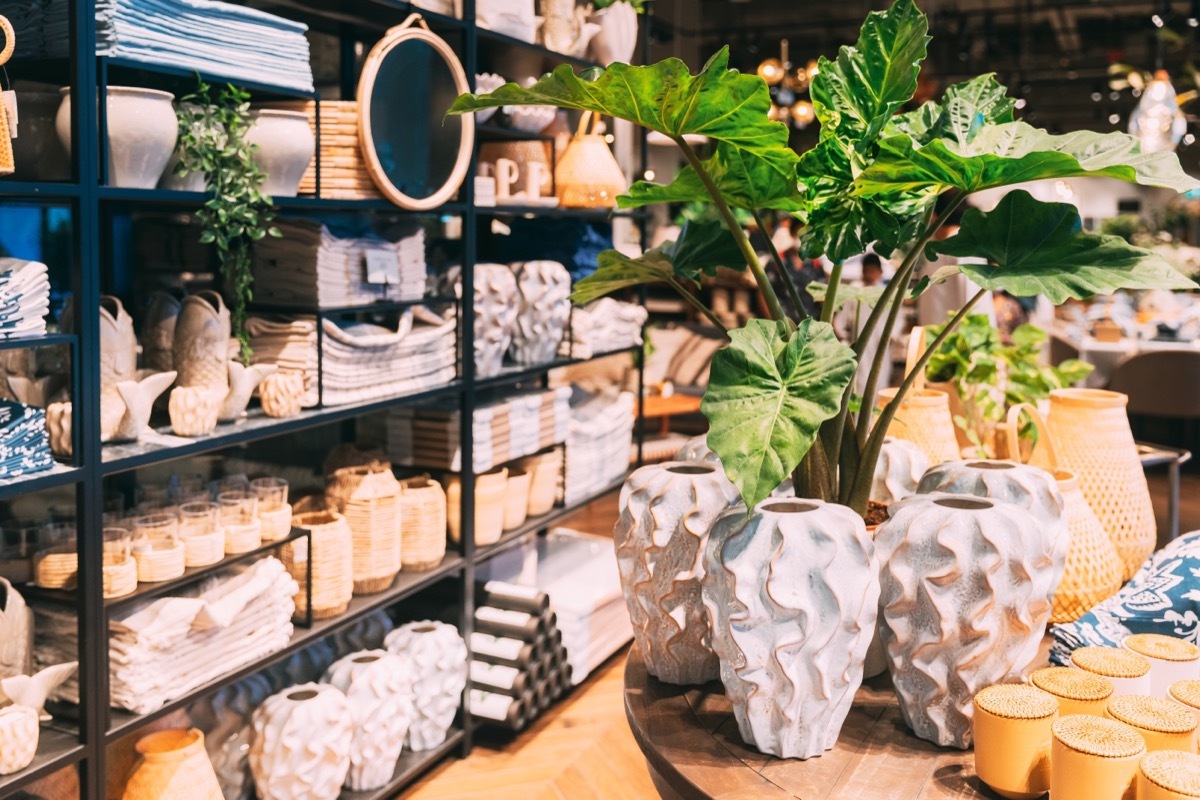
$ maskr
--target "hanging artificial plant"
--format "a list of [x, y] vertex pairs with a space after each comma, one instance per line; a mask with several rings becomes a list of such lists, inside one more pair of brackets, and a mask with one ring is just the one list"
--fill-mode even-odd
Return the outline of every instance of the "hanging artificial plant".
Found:
[[195, 92], [183, 98], [177, 109], [179, 129], [177, 176], [183, 177], [191, 173], [203, 173], [210, 195], [197, 214], [202, 226], [201, 243], [215, 245], [222, 273], [231, 292], [230, 304], [232, 329], [239, 341], [241, 362], [248, 364], [252, 354], [246, 329], [247, 307], [252, 298], [252, 244], [266, 236], [281, 237], [280, 229], [269, 225], [275, 216], [270, 197], [263, 194], [262, 189], [266, 176], [252, 156], [257, 147], [245, 139], [251, 123], [248, 92], [232, 85], [213, 87], [200, 80]]
[[[982, 287], [1021, 296], [1043, 295], [1055, 303], [1123, 288], [1183, 289], [1196, 287], [1157, 255], [1114, 237], [1084, 233], [1075, 206], [1037, 201], [1026, 191], [1012, 191], [990, 212], [967, 210], [958, 233], [940, 242], [933, 241], [945, 217], [933, 214], [938, 196], [953, 210], [974, 192], [1040, 179], [1103, 176], [1182, 192], [1200, 188], [1170, 153], [1143, 154], [1135, 137], [1082, 131], [1057, 136], [1013, 118], [1014, 102], [991, 73], [948, 87], [943, 98], [900, 114], [913, 96], [929, 38], [927, 20], [912, 0], [898, 0], [887, 10], [868, 14], [856, 45], [841, 48], [835, 60], [822, 59], [810, 90], [821, 132], [816, 146], [800, 156], [789, 147], [787, 126], [770, 120], [771, 96], [763, 79], [729, 69], [729, 48], [721, 49], [696, 76], [678, 58], [639, 68], [619, 63], [578, 75], [564, 65], [527, 88], [513, 82], [485, 95], [461, 95], [449, 111], [458, 114], [505, 105], [544, 105], [591, 111], [624, 119], [672, 138], [689, 163], [670, 185], [639, 181], [618, 202], [626, 208], [665, 202], [712, 203], [720, 219], [688, 223], [677, 240], [632, 258], [611, 250], [600, 255], [598, 271], [575, 286], [574, 299], [580, 304], [625, 287], [664, 280], [700, 309], [699, 277], [721, 266], [749, 266], [771, 316], [728, 331], [729, 344], [714, 355], [702, 409], [710, 423], [708, 442], [750, 508], [791, 476], [800, 497], [838, 501], [865, 515], [874, 471], [888, 427], [917, 376], [984, 293], [978, 292], [935, 337], [895, 395], [872, 420], [886, 347], [869, 348], [882, 331], [893, 330], [905, 298], [960, 272]], [[806, 318], [793, 282], [783, 273], [797, 317], [786, 314], [767, 274], [783, 264], [760, 262], [734, 210], [792, 212], [803, 256], [827, 255], [834, 263], [821, 319]], [[828, 320], [840, 303], [840, 262], [873, 244], [879, 253], [897, 253], [897, 274], [878, 297], [852, 347], [839, 343]], [[914, 272], [922, 253], [974, 258], [914, 283]], [[851, 407], [855, 371], [867, 370], [860, 412]], [[684, 138], [689, 134], [707, 135], [713, 150], [703, 159]]]

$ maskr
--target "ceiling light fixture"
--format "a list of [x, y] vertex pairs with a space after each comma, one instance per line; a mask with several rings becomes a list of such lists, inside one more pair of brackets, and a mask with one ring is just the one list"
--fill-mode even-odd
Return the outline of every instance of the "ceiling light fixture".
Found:
[[1155, 72], [1153, 80], [1147, 85], [1139, 102], [1130, 117], [1129, 132], [1140, 139], [1143, 152], [1150, 153], [1174, 150], [1187, 130], [1187, 120], [1179, 108], [1177, 94], [1165, 70], [1160, 69]]
[[758, 65], [756, 72], [769, 86], [773, 105], [769, 112], [770, 119], [790, 125], [798, 129], [804, 129], [815, 120], [815, 110], [811, 102], [800, 96], [807, 94], [812, 81], [818, 71], [818, 63], [812, 59], [803, 67], [795, 67], [790, 60], [788, 39], [780, 41], [780, 58], [767, 58]]

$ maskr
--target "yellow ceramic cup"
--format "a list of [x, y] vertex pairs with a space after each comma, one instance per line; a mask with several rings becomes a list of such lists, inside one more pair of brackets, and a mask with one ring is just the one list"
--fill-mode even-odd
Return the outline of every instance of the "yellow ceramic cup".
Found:
[[1109, 701], [1106, 713], [1109, 718], [1126, 724], [1138, 731], [1143, 737], [1148, 752], [1163, 750], [1178, 750], [1193, 753], [1197, 751], [1197, 719], [1193, 713], [1180, 704], [1168, 699], [1141, 695], [1118, 695]]
[[1180, 680], [1171, 685], [1167, 694], [1168, 698], [1190, 708], [1196, 716], [1200, 724], [1200, 680]]
[[1170, 750], [1165, 750], [1146, 755], [1140, 760], [1137, 782], [1137, 800], [1193, 800], [1200, 797], [1200, 755]]
[[1135, 694], [1146, 695], [1151, 694], [1150, 663], [1144, 656], [1122, 648], [1089, 646], [1076, 649], [1071, 655], [1072, 666], [1106, 677], [1112, 682], [1115, 694]]
[[1145, 743], [1137, 731], [1126, 725], [1113, 720], [1089, 715], [1069, 715], [1058, 719], [1052, 725], [1051, 772], [1050, 792], [1053, 800], [1135, 800], [1139, 759], [1146, 753]]
[[1171, 685], [1178, 681], [1200, 678], [1200, 648], [1179, 638], [1158, 634], [1133, 634], [1123, 640], [1123, 647], [1147, 658], [1150, 664], [1151, 694], [1155, 696], [1166, 696]]
[[1052, 695], [1033, 686], [1018, 684], [1000, 684], [983, 689], [974, 698], [973, 732], [976, 772], [980, 780], [1001, 796], [1015, 800], [1030, 800], [1044, 794], [1050, 787], [1049, 758], [1052, 735], [1051, 727], [1058, 715], [1058, 703]]
[[1034, 671], [1030, 676], [1030, 683], [1055, 697], [1059, 705], [1059, 715], [1088, 714], [1095, 716], [1104, 716], [1108, 702], [1114, 691], [1112, 682], [1103, 676], [1082, 670], [1068, 667], [1047, 667]]

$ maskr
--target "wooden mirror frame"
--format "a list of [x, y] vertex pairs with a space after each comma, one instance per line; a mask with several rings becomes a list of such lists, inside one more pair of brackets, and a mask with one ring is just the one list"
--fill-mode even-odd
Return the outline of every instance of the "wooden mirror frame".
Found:
[[410, 40], [418, 40], [432, 47], [449, 67], [459, 94], [471, 91], [464, 69], [458, 57], [446, 41], [432, 32], [419, 14], [412, 14], [400, 25], [389, 29], [370, 51], [365, 60], [357, 91], [358, 125], [360, 149], [370, 176], [381, 193], [397, 206], [409, 210], [431, 210], [447, 202], [461, 187], [466, 177], [474, 147], [475, 123], [473, 114], [461, 115], [462, 133], [457, 159], [447, 180], [437, 191], [425, 198], [415, 198], [404, 194], [392, 183], [376, 153], [370, 122], [370, 110], [374, 87], [382, 61], [397, 45]]

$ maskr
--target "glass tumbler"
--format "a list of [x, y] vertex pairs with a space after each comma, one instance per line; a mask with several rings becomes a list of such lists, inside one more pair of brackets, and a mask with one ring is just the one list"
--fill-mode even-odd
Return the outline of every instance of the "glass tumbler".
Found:
[[276, 477], [262, 477], [251, 481], [251, 487], [257, 498], [259, 513], [264, 513], [278, 511], [288, 503], [288, 482], [284, 479]]
[[256, 521], [257, 517], [258, 498], [254, 493], [245, 491], [228, 491], [221, 493], [218, 497], [220, 519], [223, 524], [230, 525], [246, 525]]

